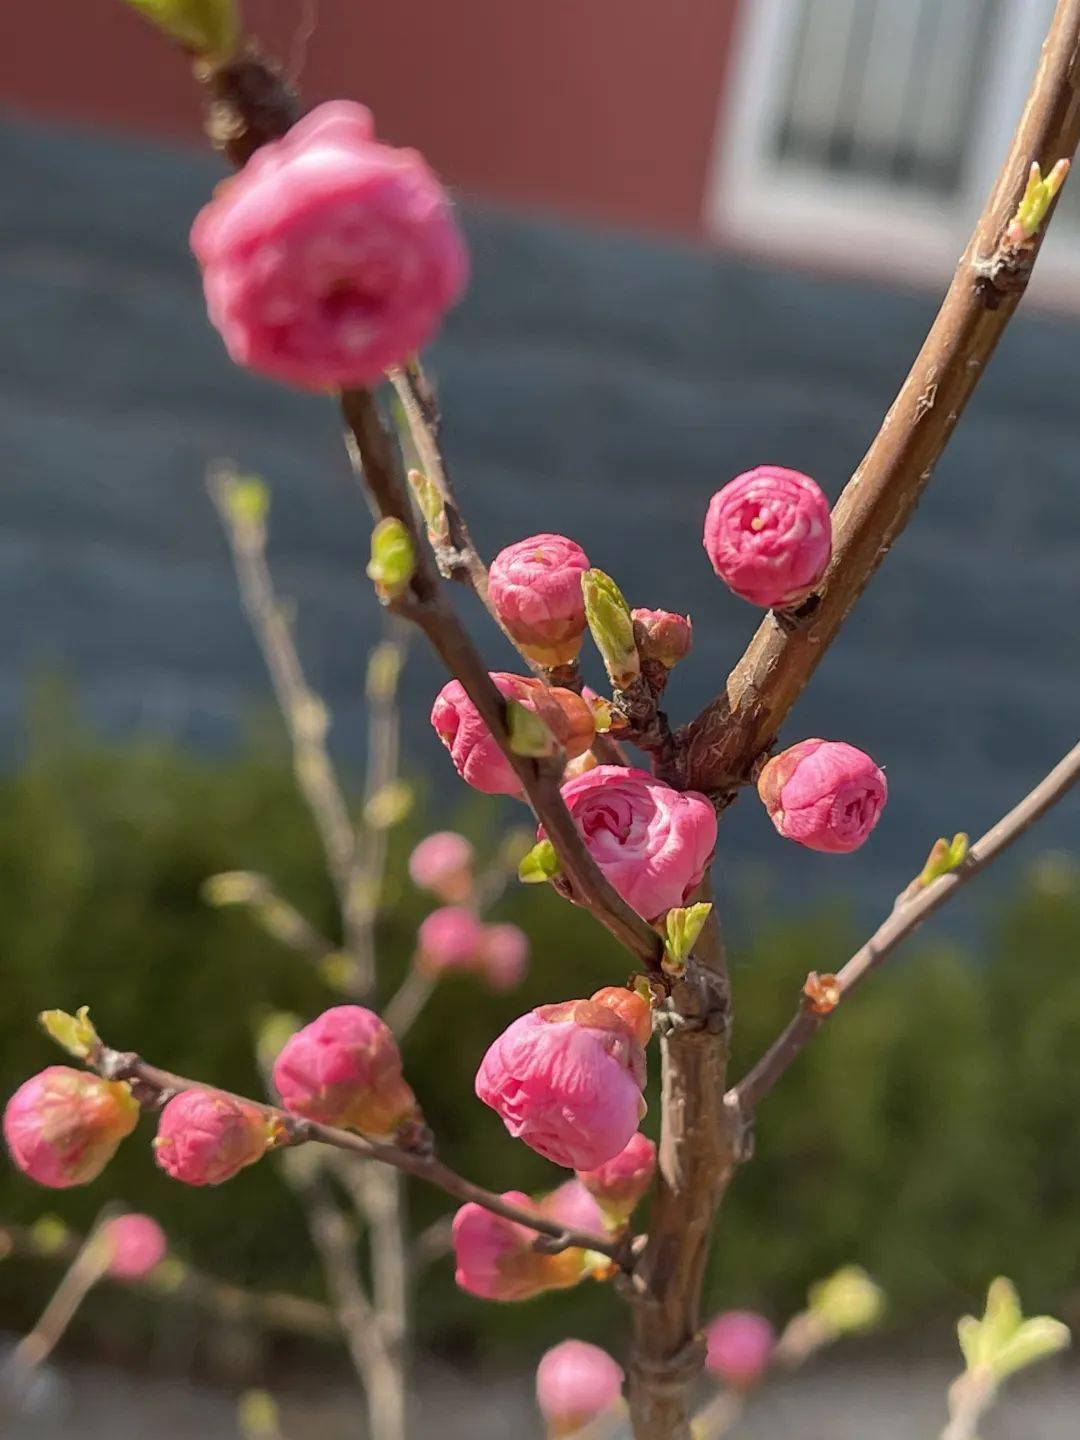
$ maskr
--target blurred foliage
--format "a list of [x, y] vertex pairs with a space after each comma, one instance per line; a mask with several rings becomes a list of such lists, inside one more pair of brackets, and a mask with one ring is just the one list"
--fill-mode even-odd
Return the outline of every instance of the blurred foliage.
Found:
[[[926, 937], [876, 978], [813, 1046], [759, 1117], [756, 1162], [737, 1177], [720, 1223], [711, 1274], [711, 1305], [756, 1305], [780, 1319], [802, 1304], [808, 1283], [844, 1263], [860, 1263], [885, 1286], [894, 1322], [970, 1307], [999, 1270], [1012, 1275], [1033, 1307], [1062, 1313], [1063, 1297], [1080, 1284], [1073, 1257], [1080, 1220], [1080, 885], [1071, 859], [1045, 856], [1011, 897], [992, 900], [984, 942], [973, 955]], [[0, 943], [4, 980], [0, 1024], [0, 1084], [5, 1095], [30, 1073], [59, 1058], [32, 1022], [40, 1009], [89, 1003], [103, 1038], [173, 1069], [252, 1094], [259, 1088], [251, 1034], [268, 1006], [311, 1016], [336, 999], [313, 970], [266, 937], [241, 910], [213, 911], [198, 896], [207, 875], [242, 867], [271, 875], [283, 894], [332, 936], [333, 906], [310, 822], [294, 792], [278, 732], [258, 735], [242, 757], [216, 762], [152, 743], [112, 747], [51, 728], [49, 706], [32, 727], [34, 740], [19, 770], [0, 779]], [[497, 997], [467, 980], [446, 981], [407, 1040], [406, 1067], [450, 1162], [495, 1189], [552, 1187], [561, 1174], [509, 1138], [471, 1092], [477, 1063], [493, 1034], [526, 1006], [585, 993], [624, 974], [627, 964], [600, 929], [544, 888], [512, 885], [495, 913], [524, 925], [534, 943], [534, 968], [517, 994]], [[0, 1167], [0, 1218], [29, 1221], [49, 1209], [82, 1230], [106, 1199], [119, 1198], [162, 1219], [180, 1256], [236, 1282], [319, 1294], [318, 1271], [295, 1200], [267, 1161], [216, 1191], [185, 1190], [154, 1170], [147, 1123], [88, 1190], [47, 1194]], [[535, 1353], [568, 1333], [611, 1342], [620, 1301], [597, 1283], [522, 1306], [489, 1306], [457, 1291], [446, 1258], [422, 1275], [417, 1312], [421, 1340], [459, 1358]], [[765, 897], [757, 914], [742, 915], [733, 956], [738, 1021], [736, 1075], [786, 1020], [806, 971], [834, 969], [860, 938], [843, 912], [783, 913]], [[404, 855], [423, 831], [417, 814], [395, 831], [379, 942], [385, 999], [405, 971], [426, 901], [404, 879]], [[0, 1326], [22, 1327], [42, 1302], [44, 1268], [6, 1261]], [[485, 856], [497, 848], [501, 823], [521, 813], [466, 799], [461, 821]], [[88, 1307], [98, 1345], [152, 1306], [111, 1293]], [[410, 1221], [419, 1229], [447, 1211], [445, 1196], [414, 1185]], [[649, 1128], [655, 1134], [655, 1063]]]

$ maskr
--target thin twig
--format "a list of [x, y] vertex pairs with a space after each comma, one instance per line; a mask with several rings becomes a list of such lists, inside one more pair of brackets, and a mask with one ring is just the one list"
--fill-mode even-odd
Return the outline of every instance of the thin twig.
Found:
[[798, 1011], [775, 1042], [729, 1094], [729, 1100], [748, 1118], [791, 1066], [809, 1040], [820, 1030], [829, 1014], [927, 918], [1016, 841], [1080, 780], [1080, 743], [1025, 797], [974, 844], [959, 868], [936, 879], [894, 909], [866, 943], [846, 963], [835, 977], [835, 1003], [824, 1013], [804, 996]]
[[384, 1008], [383, 1019], [398, 1040], [402, 1040], [419, 1016], [436, 987], [436, 980], [414, 964], [410, 968], [400, 986]]
[[224, 872], [208, 878], [203, 887], [212, 904], [242, 906], [250, 911], [252, 918], [270, 937], [318, 966], [338, 952], [333, 944], [289, 901], [278, 892], [269, 878], [258, 871]]

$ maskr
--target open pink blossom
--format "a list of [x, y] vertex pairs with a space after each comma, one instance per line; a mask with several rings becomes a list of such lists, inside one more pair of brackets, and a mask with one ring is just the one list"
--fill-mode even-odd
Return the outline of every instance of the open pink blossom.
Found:
[[473, 911], [463, 906], [444, 906], [428, 915], [418, 929], [416, 962], [419, 968], [432, 977], [452, 971], [474, 971], [481, 968], [485, 937], [485, 927]]
[[831, 518], [827, 498], [813, 479], [796, 471], [775, 466], [760, 466], [735, 478], [713, 496], [707, 511], [703, 543], [715, 571], [738, 596], [763, 607], [790, 607], [805, 599], [821, 579], [832, 555]]
[[430, 834], [416, 846], [409, 857], [408, 866], [410, 877], [419, 888], [431, 892], [446, 903], [459, 903], [469, 898], [472, 889], [474, 853], [472, 844], [463, 836], [449, 830]]
[[553, 1437], [571, 1436], [614, 1408], [621, 1398], [624, 1374], [621, 1368], [605, 1351], [594, 1345], [576, 1340], [567, 1340], [546, 1351], [540, 1362], [536, 1376], [537, 1403]]
[[174, 1179], [193, 1186], [217, 1185], [231, 1179], [243, 1169], [261, 1159], [270, 1144], [270, 1124], [264, 1112], [254, 1105], [212, 1090], [188, 1089], [173, 1097], [162, 1111], [154, 1144], [155, 1157], [159, 1166]]
[[[431, 723], [450, 754], [456, 769], [466, 782], [483, 793], [521, 795], [520, 780], [459, 680], [453, 680], [442, 688], [431, 711]], [[595, 717], [588, 702], [572, 691], [558, 687], [548, 687], [539, 680], [496, 671], [490, 677], [501, 695], [535, 712], [549, 728], [570, 759], [588, 751], [595, 734]]]
[[578, 1179], [595, 1198], [609, 1223], [617, 1228], [625, 1224], [651, 1184], [655, 1173], [657, 1156], [657, 1148], [654, 1142], [640, 1132], [636, 1132], [621, 1152], [596, 1169], [579, 1172]]
[[848, 853], [860, 847], [875, 827], [887, 800], [888, 790], [885, 774], [866, 753], [846, 743], [807, 739], [775, 756], [764, 767], [758, 781], [758, 792], [779, 834], [811, 849], [829, 853]]
[[571, 662], [579, 655], [586, 624], [581, 578], [591, 563], [579, 545], [565, 536], [545, 533], [527, 538], [502, 550], [494, 559], [489, 570], [489, 595], [502, 624], [529, 658], [551, 669]]
[[746, 1389], [759, 1382], [768, 1368], [776, 1342], [775, 1332], [767, 1319], [756, 1312], [732, 1309], [715, 1317], [706, 1328], [707, 1351], [706, 1366], [710, 1373], [733, 1388]]
[[167, 1250], [167, 1242], [164, 1230], [151, 1216], [130, 1212], [108, 1221], [104, 1228], [104, 1238], [110, 1249], [109, 1274], [117, 1278], [128, 1280], [140, 1279], [149, 1274], [163, 1259]]
[[501, 992], [509, 991], [521, 983], [527, 970], [530, 950], [528, 937], [519, 926], [509, 923], [485, 925], [481, 946], [481, 965], [489, 986], [494, 990]]
[[90, 1183], [102, 1172], [123, 1139], [135, 1128], [140, 1111], [126, 1083], [106, 1081], [95, 1075], [66, 1066], [50, 1066], [25, 1082], [8, 1101], [3, 1118], [3, 1135], [16, 1166], [37, 1183], [53, 1188], [66, 1188]]
[[652, 1024], [647, 1003], [636, 993], [609, 987], [587, 1000], [538, 1007], [518, 1019], [491, 1045], [478, 1071], [475, 1090], [479, 1098], [498, 1113], [511, 1134], [560, 1166], [591, 1171], [623, 1150], [644, 1114], [645, 1044]]
[[428, 342], [464, 286], [468, 269], [465, 248], [445, 192], [419, 153], [376, 142], [371, 112], [352, 101], [335, 101], [319, 106], [278, 141], [262, 146], [237, 176], [223, 182], [193, 224], [190, 244], [201, 266], [209, 315], [235, 362], [307, 389], [375, 385], [387, 368], [400, 364]]
[[[585, 1252], [571, 1247], [557, 1254], [546, 1254], [534, 1248], [538, 1234], [529, 1228], [502, 1217], [475, 1203], [467, 1203], [458, 1210], [454, 1218], [452, 1232], [456, 1262], [455, 1281], [461, 1288], [484, 1299], [506, 1301], [525, 1300], [548, 1290], [566, 1288], [578, 1283], [585, 1273]], [[536, 1211], [540, 1208], [525, 1194], [515, 1191], [503, 1193], [502, 1199], [523, 1209]]]
[[697, 791], [679, 792], [641, 769], [601, 765], [563, 784], [562, 795], [584, 837], [587, 848], [618, 894], [646, 920], [655, 920], [674, 907], [682, 906], [701, 882], [716, 844], [717, 818], [709, 800]]
[[368, 1135], [393, 1135], [402, 1125], [419, 1119], [419, 1110], [413, 1091], [403, 1077], [401, 1057], [393, 1034], [380, 1016], [360, 1005], [341, 1005], [328, 1010], [290, 1037], [280, 1052], [273, 1068], [273, 1083], [288, 1111], [325, 1124], [355, 1128]]
[[565, 1182], [539, 1200], [538, 1207], [544, 1215], [571, 1229], [601, 1235], [606, 1233], [603, 1213], [595, 1198], [577, 1177]]

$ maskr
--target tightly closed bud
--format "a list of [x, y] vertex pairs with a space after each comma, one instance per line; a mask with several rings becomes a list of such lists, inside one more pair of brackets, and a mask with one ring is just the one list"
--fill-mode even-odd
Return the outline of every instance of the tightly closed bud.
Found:
[[586, 625], [580, 577], [590, 566], [583, 549], [565, 536], [542, 533], [507, 547], [496, 556], [489, 570], [489, 594], [499, 619], [526, 656], [549, 670], [570, 663], [578, 657]]
[[133, 1213], [119, 1216], [107, 1222], [103, 1230], [103, 1237], [110, 1250], [109, 1274], [119, 1279], [134, 1280], [143, 1278], [158, 1266], [165, 1257], [167, 1246], [165, 1232], [157, 1222], [147, 1215]]
[[494, 991], [505, 992], [515, 988], [521, 983], [527, 970], [530, 950], [528, 937], [520, 927], [510, 923], [485, 925], [481, 945], [481, 966], [488, 984]]
[[[568, 1288], [578, 1283], [586, 1273], [585, 1254], [580, 1249], [570, 1248], [557, 1254], [545, 1254], [534, 1248], [537, 1236], [535, 1231], [497, 1215], [474, 1202], [459, 1208], [454, 1218], [452, 1231], [456, 1262], [455, 1280], [459, 1287], [484, 1299], [510, 1301], [529, 1299], [548, 1290]], [[501, 1198], [524, 1209], [539, 1212], [540, 1207], [522, 1192], [511, 1191], [503, 1194]]]
[[643, 661], [653, 661], [670, 670], [690, 653], [692, 646], [692, 623], [689, 617], [674, 612], [638, 608], [632, 611], [635, 638], [640, 656]]
[[26, 1081], [10, 1099], [3, 1114], [4, 1137], [16, 1166], [37, 1183], [53, 1188], [67, 1188], [89, 1183], [99, 1176], [124, 1138], [135, 1128], [140, 1111], [126, 1083], [106, 1081], [95, 1075], [64, 1066], [51, 1066]]
[[318, 106], [278, 141], [263, 146], [236, 177], [222, 183], [194, 223], [190, 244], [202, 268], [208, 313], [235, 361], [285, 382], [314, 390], [375, 385], [388, 368], [401, 364], [428, 342], [465, 285], [467, 255], [446, 194], [419, 153], [376, 142], [371, 112], [354, 102], [336, 101]]
[[459, 903], [468, 898], [472, 891], [474, 854], [473, 847], [466, 838], [454, 832], [447, 831], [430, 834], [413, 849], [408, 862], [409, 873], [415, 885], [430, 892], [446, 903]]
[[831, 518], [826, 497], [811, 477], [782, 467], [762, 466], [737, 477], [712, 497], [705, 522], [704, 545], [714, 569], [734, 593], [756, 605], [767, 607], [790, 607], [804, 601], [820, 580], [831, 558]]
[[714, 809], [708, 799], [697, 791], [677, 791], [643, 770], [610, 765], [601, 765], [563, 784], [561, 792], [593, 858], [623, 900], [650, 922], [670, 909], [682, 906], [701, 882], [716, 844], [717, 823]]
[[645, 1042], [652, 1025], [647, 1004], [639, 995], [611, 987], [589, 999], [539, 1007], [516, 1020], [488, 1049], [476, 1078], [476, 1095], [499, 1114], [509, 1132], [555, 1163], [573, 1169], [592, 1170], [623, 1150], [644, 1114]]
[[403, 593], [415, 571], [416, 556], [412, 538], [406, 526], [397, 518], [385, 517], [374, 527], [371, 537], [371, 555], [366, 574], [374, 582], [381, 596], [392, 599]]
[[429, 914], [419, 926], [416, 965], [429, 976], [436, 977], [450, 971], [477, 971], [482, 965], [485, 927], [473, 911], [463, 906], [445, 906]]
[[256, 1106], [211, 1090], [189, 1089], [175, 1096], [162, 1111], [154, 1144], [156, 1162], [172, 1178], [193, 1186], [218, 1185], [234, 1177], [243, 1169], [262, 1158], [270, 1144], [271, 1124], [265, 1113]]
[[616, 688], [625, 688], [640, 674], [640, 662], [634, 632], [634, 623], [628, 603], [616, 582], [606, 573], [598, 569], [591, 569], [584, 573], [581, 581], [587, 624], [602, 658], [609, 677]]
[[[450, 754], [457, 771], [466, 782], [483, 793], [521, 795], [521, 784], [511, 765], [459, 681], [452, 680], [439, 692], [431, 713], [431, 723]], [[490, 677], [501, 695], [536, 713], [571, 759], [589, 749], [596, 733], [592, 709], [580, 696], [559, 687], [548, 687], [538, 680], [495, 671]]]
[[748, 1390], [762, 1379], [769, 1365], [776, 1342], [774, 1329], [766, 1318], [752, 1311], [732, 1310], [717, 1316], [706, 1328], [707, 1350], [706, 1367], [713, 1376], [735, 1389]]
[[354, 1128], [368, 1135], [381, 1136], [395, 1134], [403, 1124], [419, 1119], [419, 1109], [414, 1094], [402, 1075], [402, 1061], [393, 1034], [377, 1014], [359, 1005], [344, 1005], [331, 1008], [287, 1040], [273, 1068], [273, 1082], [287, 1110], [320, 1123]]
[[616, 1156], [595, 1169], [579, 1172], [578, 1178], [597, 1201], [609, 1226], [615, 1229], [623, 1227], [652, 1183], [656, 1168], [657, 1152], [655, 1143], [638, 1131]]
[[828, 1277], [811, 1286], [808, 1295], [808, 1311], [818, 1321], [825, 1326], [831, 1336], [865, 1332], [878, 1324], [885, 1310], [885, 1294], [862, 1267], [851, 1265], [843, 1267]]
[[848, 853], [860, 847], [875, 827], [889, 795], [884, 773], [868, 755], [847, 743], [808, 738], [774, 757], [764, 767], [758, 780], [758, 792], [779, 834], [814, 850], [829, 853]]
[[568, 1340], [546, 1351], [539, 1364], [536, 1377], [537, 1403], [553, 1437], [570, 1436], [609, 1412], [620, 1402], [624, 1372], [609, 1355], [597, 1346], [576, 1340]]

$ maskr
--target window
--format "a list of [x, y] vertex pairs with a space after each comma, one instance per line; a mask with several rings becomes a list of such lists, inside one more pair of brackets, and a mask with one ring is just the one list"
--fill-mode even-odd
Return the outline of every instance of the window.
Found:
[[[720, 120], [705, 221], [718, 236], [784, 257], [938, 281], [948, 275], [992, 184], [1029, 88], [1055, 0], [743, 0], [732, 73]], [[1069, 181], [1035, 281], [1080, 306], [1080, 171]]]

